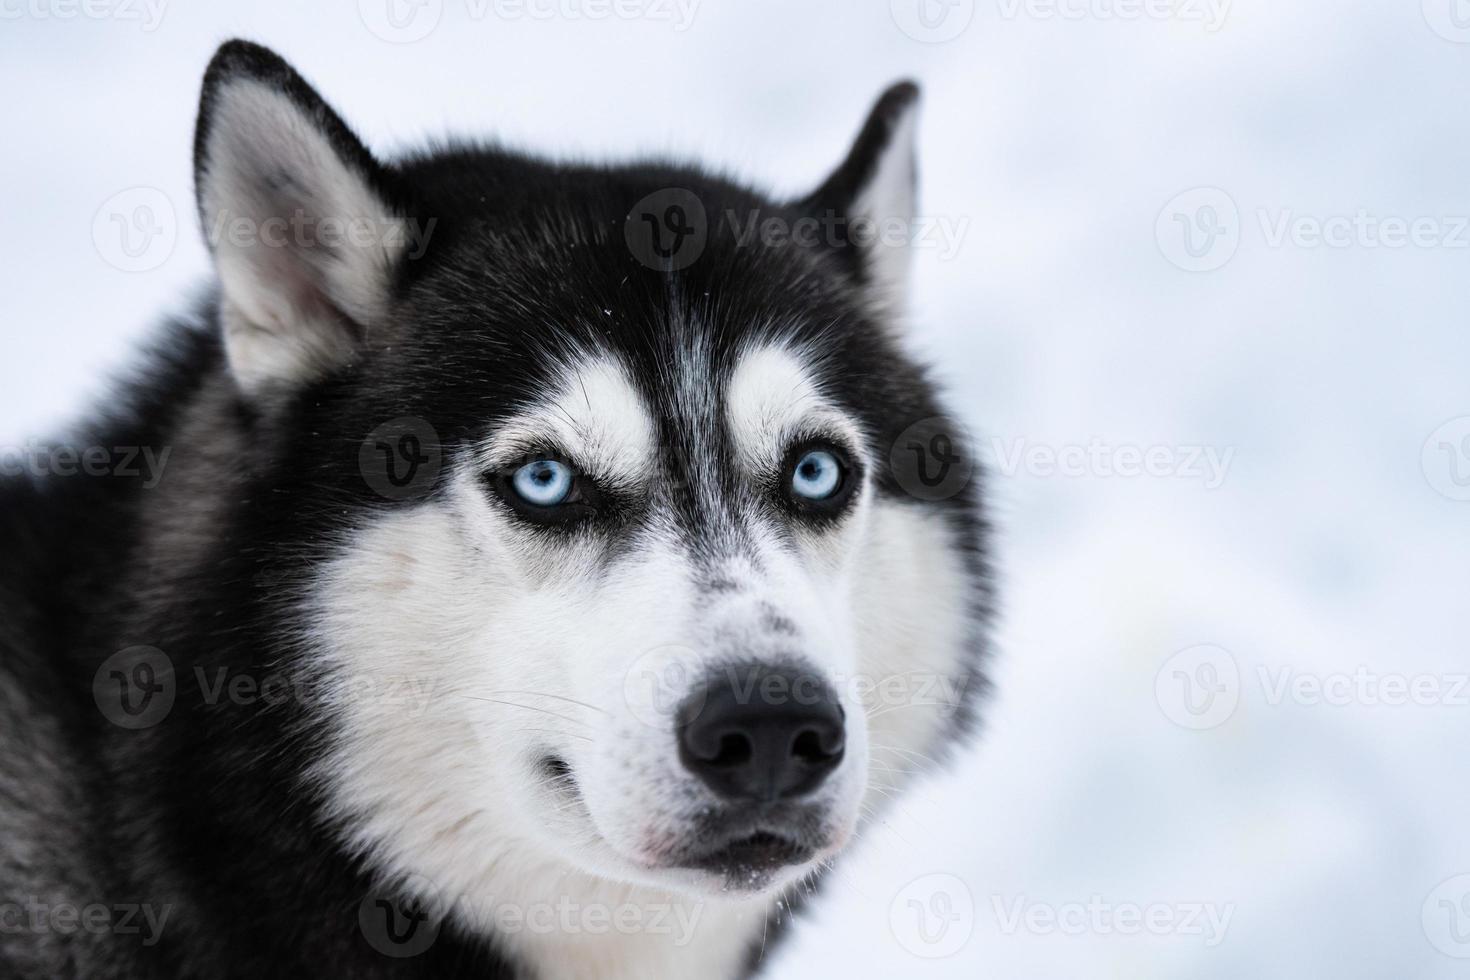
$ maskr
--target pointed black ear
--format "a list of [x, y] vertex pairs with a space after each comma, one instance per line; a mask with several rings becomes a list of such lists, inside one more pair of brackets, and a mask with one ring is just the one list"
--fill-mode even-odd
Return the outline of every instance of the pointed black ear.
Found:
[[405, 248], [405, 223], [395, 208], [388, 175], [341, 119], [286, 61], [264, 47], [236, 39], [219, 48], [205, 74], [195, 138], [195, 175], [198, 208], [221, 284], [226, 349], [232, 372], [246, 393], [296, 385], [350, 360], [365, 333], [386, 315], [391, 295], [392, 276]]
[[840, 248], [879, 307], [895, 313], [901, 309], [907, 286], [910, 247], [916, 206], [916, 171], [915, 134], [920, 91], [915, 83], [903, 80], [887, 89], [875, 104], [845, 160], [815, 192], [798, 205], [821, 220], [836, 219], [845, 230]]

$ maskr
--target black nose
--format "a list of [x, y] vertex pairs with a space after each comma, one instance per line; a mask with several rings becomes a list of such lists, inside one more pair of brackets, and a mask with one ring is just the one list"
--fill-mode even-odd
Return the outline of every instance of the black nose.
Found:
[[809, 673], [765, 666], [728, 669], [690, 697], [680, 711], [678, 737], [682, 764], [719, 795], [730, 800], [769, 802], [796, 797], [815, 789], [841, 762], [845, 744], [843, 712], [831, 687]]

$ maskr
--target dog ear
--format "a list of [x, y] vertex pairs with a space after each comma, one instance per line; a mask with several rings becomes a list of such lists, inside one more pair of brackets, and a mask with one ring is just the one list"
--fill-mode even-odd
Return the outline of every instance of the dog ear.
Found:
[[252, 396], [268, 389], [289, 389], [349, 361], [366, 335], [385, 317], [391, 298], [393, 276], [404, 251], [405, 221], [394, 207], [389, 176], [340, 118], [286, 61], [264, 47], [238, 40], [225, 43], [214, 56], [204, 76], [194, 147], [197, 204], [221, 285], [221, 314], [229, 366], [242, 389]]
[[901, 311], [906, 292], [917, 194], [915, 136], [920, 90], [911, 80], [893, 84], [880, 96], [844, 161], [815, 192], [799, 203], [800, 209], [839, 229], [835, 247], [880, 308], [895, 314]]

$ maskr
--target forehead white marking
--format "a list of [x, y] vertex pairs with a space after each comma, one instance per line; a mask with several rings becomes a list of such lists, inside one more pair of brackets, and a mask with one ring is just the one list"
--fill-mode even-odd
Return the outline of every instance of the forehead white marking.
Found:
[[776, 345], [754, 349], [742, 357], [731, 377], [726, 393], [726, 409], [728, 424], [743, 465], [750, 470], [763, 471], [778, 463], [792, 441], [805, 437], [825, 435], [841, 437], [855, 449], [861, 449], [864, 443], [857, 425], [826, 398], [815, 379], [791, 350]]
[[635, 484], [645, 480], [650, 470], [656, 446], [654, 419], [620, 363], [609, 359], [589, 359], [570, 364], [550, 387], [546, 398], [500, 425], [484, 451], [482, 462], [490, 466], [513, 464], [528, 451], [550, 449], [565, 453], [578, 466], [596, 478], [614, 484]]

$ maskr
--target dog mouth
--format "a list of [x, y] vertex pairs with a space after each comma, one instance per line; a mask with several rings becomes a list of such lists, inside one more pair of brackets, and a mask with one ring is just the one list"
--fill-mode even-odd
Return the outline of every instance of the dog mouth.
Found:
[[665, 855], [667, 866], [692, 870], [721, 878], [724, 891], [758, 891], [772, 885], [796, 867], [809, 863], [820, 856], [831, 839], [825, 808], [788, 804], [771, 807], [735, 808], [704, 815], [686, 844]]
[[[820, 838], [812, 813], [804, 810], [789, 813], [782, 807], [773, 812], [756, 814], [744, 811], [707, 816], [682, 845], [665, 850], [650, 867], [696, 871], [720, 878], [726, 891], [757, 891], [776, 881], [784, 870], [812, 861], [821, 849], [811, 841]], [[563, 757], [549, 754], [540, 758], [536, 764], [548, 791], [566, 807], [585, 805], [573, 768]]]
[[711, 848], [696, 852], [680, 860], [680, 866], [722, 875], [729, 882], [752, 882], [769, 877], [782, 868], [807, 862], [815, 855], [815, 848], [782, 834], [763, 829], [722, 842]]

